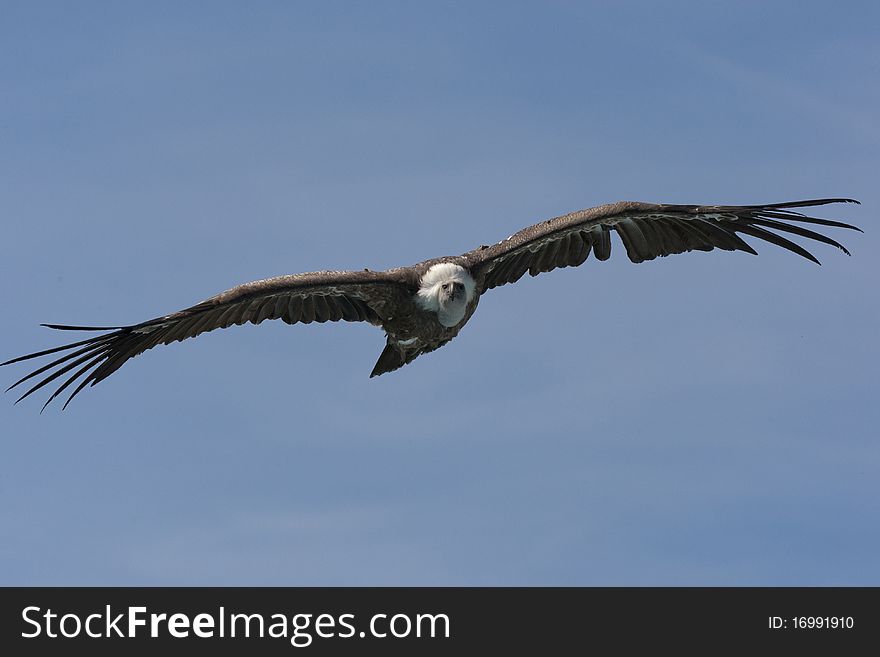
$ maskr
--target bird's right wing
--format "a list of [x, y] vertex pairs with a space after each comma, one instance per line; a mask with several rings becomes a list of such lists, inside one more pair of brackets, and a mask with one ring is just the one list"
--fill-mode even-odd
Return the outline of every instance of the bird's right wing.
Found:
[[184, 340], [211, 330], [248, 323], [259, 324], [266, 319], [281, 319], [288, 324], [334, 321], [364, 321], [379, 324], [387, 311], [403, 298], [411, 296], [415, 289], [403, 270], [377, 272], [365, 271], [327, 271], [276, 277], [240, 285], [184, 310], [133, 325], [116, 327], [91, 327], [48, 324], [43, 326], [60, 330], [107, 331], [94, 337], [12, 359], [0, 364], [7, 365], [60, 352], [65, 354], [19, 379], [7, 391], [41, 375], [45, 375], [19, 397], [19, 401], [73, 370], [47, 401], [43, 408], [78, 379], [82, 378], [65, 403], [64, 407], [87, 385], [93, 385], [104, 379], [133, 357], [155, 346]]

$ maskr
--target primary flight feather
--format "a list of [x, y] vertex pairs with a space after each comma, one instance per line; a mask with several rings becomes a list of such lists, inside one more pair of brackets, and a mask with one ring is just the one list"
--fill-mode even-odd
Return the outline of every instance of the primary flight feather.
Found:
[[57, 330], [102, 331], [101, 335], [5, 361], [1, 366], [55, 354], [63, 354], [15, 382], [7, 391], [36, 379], [15, 403], [58, 379], [62, 381], [43, 407], [76, 383], [63, 408], [85, 387], [102, 381], [130, 359], [155, 346], [183, 340], [211, 330], [278, 318], [290, 324], [333, 321], [365, 321], [384, 329], [387, 343], [372, 371], [371, 377], [391, 372], [450, 342], [473, 315], [481, 295], [491, 288], [518, 281], [527, 271], [532, 276], [558, 268], [581, 265], [592, 252], [599, 261], [610, 258], [612, 231], [617, 233], [631, 261], [637, 263], [672, 254], [717, 249], [757, 253], [740, 235], [757, 238], [786, 249], [819, 264], [809, 251], [779, 233], [786, 233], [832, 245], [849, 254], [845, 247], [833, 239], [807, 228], [803, 224], [861, 230], [846, 223], [806, 216], [794, 209], [838, 203], [859, 203], [853, 199], [830, 198], [761, 205], [733, 206], [680, 205], [621, 202], [583, 210], [537, 223], [494, 245], [480, 247], [459, 256], [435, 258], [410, 266], [381, 271], [325, 271], [283, 276], [242, 284], [183, 310], [129, 326], [95, 327], [43, 324]]

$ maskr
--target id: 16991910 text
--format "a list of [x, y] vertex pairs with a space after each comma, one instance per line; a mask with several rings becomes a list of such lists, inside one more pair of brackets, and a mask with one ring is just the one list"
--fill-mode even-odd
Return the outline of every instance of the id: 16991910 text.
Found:
[[786, 618], [778, 616], [770, 616], [768, 619], [768, 629], [852, 629], [854, 625], [854, 619], [850, 616], [797, 616]]

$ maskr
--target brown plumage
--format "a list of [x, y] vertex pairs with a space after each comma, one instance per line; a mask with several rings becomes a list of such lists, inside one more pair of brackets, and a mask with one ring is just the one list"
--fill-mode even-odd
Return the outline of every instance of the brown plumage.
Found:
[[412, 266], [382, 271], [326, 271], [277, 277], [240, 285], [184, 310], [133, 325], [114, 327], [91, 327], [45, 324], [50, 328], [62, 330], [107, 331], [98, 336], [8, 360], [0, 366], [63, 352], [61, 356], [18, 380], [8, 390], [45, 374], [16, 401], [67, 375], [43, 407], [79, 380], [63, 407], [85, 387], [100, 382], [133, 357], [157, 345], [181, 341], [218, 328], [279, 318], [289, 324], [334, 321], [365, 321], [385, 329], [387, 342], [370, 376], [375, 376], [398, 369], [423, 354], [436, 350], [454, 338], [476, 310], [480, 295], [491, 288], [518, 281], [527, 271], [532, 276], [558, 268], [581, 265], [592, 252], [597, 260], [606, 260], [611, 254], [611, 233], [616, 231], [631, 261], [638, 263], [658, 257], [696, 250], [739, 250], [757, 254], [739, 235], [765, 240], [818, 263], [817, 259], [804, 248], [782, 236], [782, 232], [832, 245], [849, 254], [839, 242], [800, 225], [807, 224], [860, 230], [849, 224], [802, 215], [794, 209], [836, 203], [858, 203], [852, 199], [834, 198], [748, 206], [700, 206], [622, 202], [583, 210], [537, 223], [492, 246], [483, 246], [462, 255], [429, 260]]

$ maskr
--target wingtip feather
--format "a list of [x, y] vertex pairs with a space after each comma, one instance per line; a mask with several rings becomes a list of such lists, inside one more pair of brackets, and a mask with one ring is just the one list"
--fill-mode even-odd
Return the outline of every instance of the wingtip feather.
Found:
[[55, 330], [84, 331], [114, 331], [129, 327], [118, 326], [108, 327], [81, 326], [57, 324], [41, 323], [40, 326], [49, 328]]

